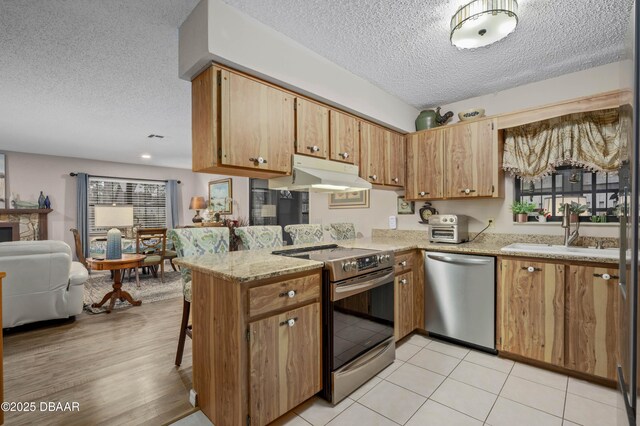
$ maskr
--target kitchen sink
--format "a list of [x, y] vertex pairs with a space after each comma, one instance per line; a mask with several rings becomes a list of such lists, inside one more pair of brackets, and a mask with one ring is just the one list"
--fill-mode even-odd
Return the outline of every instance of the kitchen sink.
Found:
[[516, 243], [503, 247], [500, 251], [507, 252], [529, 253], [548, 254], [560, 256], [581, 256], [594, 258], [613, 259], [619, 258], [619, 249], [617, 248], [599, 249], [591, 247], [575, 247], [573, 246], [567, 247], [563, 245], [536, 244], [520, 243]]

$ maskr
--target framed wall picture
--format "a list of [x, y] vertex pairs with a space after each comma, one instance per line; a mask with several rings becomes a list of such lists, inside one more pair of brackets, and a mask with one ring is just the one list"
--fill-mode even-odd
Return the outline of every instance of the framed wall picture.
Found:
[[415, 212], [415, 202], [413, 201], [406, 201], [404, 196], [398, 196], [397, 201], [397, 214], [401, 215], [402, 214], [414, 214]]
[[218, 180], [209, 182], [209, 205], [215, 212], [219, 212], [223, 215], [229, 215], [233, 213], [232, 186], [232, 181], [231, 177], [226, 179]]
[[6, 197], [6, 173], [5, 154], [0, 153], [0, 208], [12, 208], [8, 205]]
[[329, 194], [329, 208], [332, 209], [363, 208], [369, 208], [369, 189], [364, 191], [333, 193]]

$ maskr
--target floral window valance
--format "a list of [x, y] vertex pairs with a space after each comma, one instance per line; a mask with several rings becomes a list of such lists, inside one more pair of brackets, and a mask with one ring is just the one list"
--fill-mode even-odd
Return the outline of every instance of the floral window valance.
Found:
[[569, 165], [586, 168], [593, 171], [615, 173], [621, 167], [621, 151], [626, 148], [626, 137], [623, 114], [619, 108], [584, 113], [572, 114], [504, 130], [504, 147], [503, 168], [526, 181], [536, 180], [553, 172], [557, 166]]

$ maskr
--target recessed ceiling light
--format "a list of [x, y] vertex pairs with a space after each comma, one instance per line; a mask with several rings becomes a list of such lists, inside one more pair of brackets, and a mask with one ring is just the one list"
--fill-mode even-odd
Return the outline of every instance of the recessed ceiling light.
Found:
[[149, 154], [142, 154], [141, 157], [143, 159], [151, 159], [151, 155]]
[[506, 37], [515, 30], [518, 23], [518, 4], [516, 0], [474, 0], [458, 9], [451, 20], [451, 30], [450, 39], [451, 43], [461, 49], [472, 49], [489, 45]]

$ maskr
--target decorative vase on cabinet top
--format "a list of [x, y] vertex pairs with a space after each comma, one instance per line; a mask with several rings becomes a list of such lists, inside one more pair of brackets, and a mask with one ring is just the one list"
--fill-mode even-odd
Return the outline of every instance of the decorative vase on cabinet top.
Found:
[[436, 117], [436, 111], [432, 109], [423, 110], [415, 120], [416, 130], [417, 131], [433, 128], [437, 126]]

